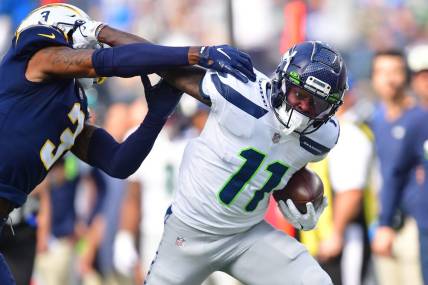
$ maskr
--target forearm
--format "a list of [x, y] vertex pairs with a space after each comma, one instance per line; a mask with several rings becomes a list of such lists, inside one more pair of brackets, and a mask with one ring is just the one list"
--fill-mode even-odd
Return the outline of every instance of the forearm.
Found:
[[[115, 47], [123, 45], [141, 43], [149, 44], [153, 44], [153, 43], [143, 38], [133, 34], [118, 30], [108, 26], [105, 26], [100, 32], [98, 36], [98, 40], [102, 43], [104, 43], [110, 46]], [[188, 53], [188, 61], [190, 65], [198, 64], [200, 57], [199, 59], [199, 54], [200, 46], [190, 46]]]
[[151, 43], [151, 42], [143, 38], [136, 35], [115, 29], [109, 26], [104, 26], [101, 30], [98, 35], [98, 41], [113, 47], [127, 44], [140, 43]]
[[163, 78], [170, 84], [176, 88], [186, 93], [205, 104], [210, 106], [211, 102], [202, 96], [200, 92], [200, 85], [204, 76], [207, 71], [201, 68], [191, 66], [193, 67], [189, 67], [177, 68], [171, 69], [166, 72], [159, 72], [158, 74]]
[[[166, 71], [158, 72], [160, 76], [166, 79], [168, 83], [203, 102], [203, 100], [199, 92], [199, 84], [205, 74], [205, 70], [201, 68], [193, 66], [186, 67], [176, 67], [170, 68]], [[106, 26], [99, 32], [98, 40], [111, 46], [118, 46], [127, 44], [142, 43], [150, 43], [149, 41], [141, 37]], [[189, 64], [196, 64], [199, 59], [199, 47], [189, 47], [188, 60]]]
[[154, 143], [166, 120], [151, 117], [149, 112], [145, 119], [138, 129], [133, 133], [122, 143], [117, 143], [104, 129], [98, 129], [93, 132], [88, 142], [86, 160], [89, 164], [102, 170], [112, 177], [124, 179], [133, 173], [137, 170], [152, 148]]
[[336, 233], [343, 236], [346, 228], [359, 213], [361, 209], [361, 205], [363, 197], [363, 191], [358, 189], [354, 190], [350, 190], [335, 194], [333, 205], [333, 213], [334, 228]]

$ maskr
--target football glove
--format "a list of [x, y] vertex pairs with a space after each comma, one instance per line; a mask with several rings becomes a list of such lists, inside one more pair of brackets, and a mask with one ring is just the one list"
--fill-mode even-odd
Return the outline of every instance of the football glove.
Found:
[[138, 255], [132, 234], [126, 231], [119, 231], [116, 235], [113, 246], [113, 262], [114, 266], [118, 272], [126, 276], [132, 276], [133, 271], [138, 262]]
[[303, 214], [297, 209], [295, 205], [291, 199], [289, 199], [285, 202], [281, 200], [278, 202], [279, 208], [285, 218], [297, 229], [306, 231], [314, 229], [323, 211], [328, 204], [327, 197], [324, 196], [322, 204], [315, 210], [312, 202], [306, 203], [307, 212]]
[[251, 59], [249, 55], [239, 50], [228, 45], [222, 45], [218, 46], [205, 46], [200, 49], [199, 56], [200, 58], [198, 64], [203, 67], [221, 72], [228, 73], [232, 75], [244, 83], [248, 82], [248, 78], [252, 81], [256, 81], [256, 76], [253, 70], [253, 67]]
[[95, 48], [98, 43], [98, 35], [100, 31], [105, 24], [101, 22], [89, 20], [90, 21], [77, 20], [75, 26], [74, 31], [72, 34], [73, 44], [73, 48], [78, 49], [91, 48]]
[[141, 78], [145, 91], [145, 94], [148, 107], [148, 114], [157, 118], [162, 119], [168, 119], [173, 113], [183, 93], [182, 91], [175, 88], [168, 84], [165, 80], [161, 80], [154, 86], [152, 86], [149, 79], [146, 75], [142, 75]]

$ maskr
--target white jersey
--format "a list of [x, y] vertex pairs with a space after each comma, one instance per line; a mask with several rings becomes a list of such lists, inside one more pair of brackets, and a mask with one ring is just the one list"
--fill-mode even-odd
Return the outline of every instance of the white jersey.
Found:
[[365, 133], [354, 123], [345, 120], [341, 120], [341, 134], [336, 147], [331, 152], [328, 159], [331, 187], [336, 192], [342, 192], [352, 190], [364, 190], [368, 183], [374, 152], [372, 143]]
[[269, 79], [263, 74], [256, 71], [257, 78], [255, 82], [242, 83], [230, 75], [223, 75], [209, 71], [202, 81], [201, 92], [210, 99], [212, 103], [210, 115], [204, 129], [199, 137], [190, 141], [186, 148], [180, 168], [178, 190], [172, 206], [173, 213], [183, 222], [197, 229], [215, 234], [231, 234], [244, 231], [258, 223], [262, 220], [268, 205], [269, 195], [272, 191], [282, 189], [293, 174], [309, 162], [321, 160], [336, 143], [339, 133], [339, 126], [335, 117], [315, 131], [304, 138], [295, 133], [286, 136], [280, 130], [279, 123], [269, 105], [265, 87]]

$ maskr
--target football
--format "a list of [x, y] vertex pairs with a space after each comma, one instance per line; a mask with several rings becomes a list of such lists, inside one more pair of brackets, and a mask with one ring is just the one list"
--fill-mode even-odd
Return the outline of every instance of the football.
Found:
[[314, 172], [305, 167], [293, 174], [293, 175], [283, 189], [279, 190], [273, 192], [273, 198], [278, 202], [282, 199], [285, 203], [289, 199], [291, 199], [300, 212], [304, 214], [306, 213], [306, 202], [312, 202], [316, 210], [321, 204], [323, 199], [324, 189], [322, 181], [320, 177]]

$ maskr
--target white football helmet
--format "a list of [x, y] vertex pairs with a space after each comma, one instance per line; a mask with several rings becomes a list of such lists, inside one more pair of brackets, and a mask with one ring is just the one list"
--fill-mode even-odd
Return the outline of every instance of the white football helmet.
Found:
[[90, 17], [82, 10], [72, 5], [67, 4], [63, 3], [55, 3], [42, 6], [32, 11], [21, 23], [18, 28], [16, 32], [17, 34], [27, 28], [31, 26], [38, 25], [44, 25], [53, 26], [59, 29], [68, 37], [69, 37], [76, 27], [85, 22], [90, 21]]

